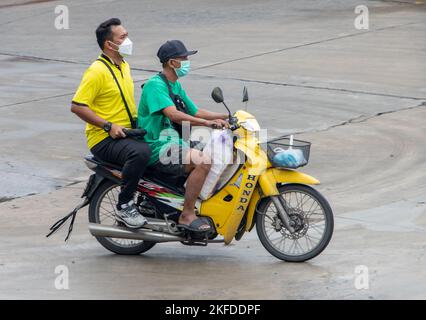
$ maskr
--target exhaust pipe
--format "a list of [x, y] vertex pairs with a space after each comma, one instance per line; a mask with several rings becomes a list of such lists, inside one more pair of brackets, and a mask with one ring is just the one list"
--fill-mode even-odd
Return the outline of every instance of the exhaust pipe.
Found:
[[107, 237], [127, 239], [140, 240], [159, 242], [185, 241], [185, 238], [165, 233], [159, 232], [154, 231], [146, 229], [131, 229], [122, 227], [114, 226], [108, 226], [95, 223], [89, 223], [89, 230], [92, 235], [98, 237]]

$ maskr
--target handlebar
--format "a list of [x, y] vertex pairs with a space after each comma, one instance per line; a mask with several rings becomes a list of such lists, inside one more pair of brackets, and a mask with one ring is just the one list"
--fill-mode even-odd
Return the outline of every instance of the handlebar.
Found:
[[146, 130], [142, 129], [123, 129], [123, 132], [127, 135], [125, 136], [132, 137], [142, 137], [147, 133]]
[[229, 121], [230, 125], [230, 130], [233, 131], [238, 130], [236, 129], [240, 128], [240, 125], [238, 123], [238, 118], [236, 117], [230, 117]]
[[[129, 137], [142, 137], [147, 133], [145, 129], [128, 129], [126, 128], [122, 131]], [[234, 117], [230, 117], [229, 121], [230, 125], [229, 129], [232, 131], [234, 131], [241, 127], [240, 126], [238, 123], [238, 118]], [[215, 125], [213, 125], [213, 128], [215, 129], [219, 128]]]
[[234, 131], [240, 128], [240, 125], [236, 124], [232, 125], [231, 125], [229, 129], [232, 131]]
[[[240, 129], [240, 125], [238, 125], [238, 119], [233, 117], [229, 120], [230, 125], [229, 129], [232, 131], [234, 131], [238, 129], [239, 127]], [[215, 124], [213, 124], [212, 127], [214, 129], [219, 129], [219, 127]]]

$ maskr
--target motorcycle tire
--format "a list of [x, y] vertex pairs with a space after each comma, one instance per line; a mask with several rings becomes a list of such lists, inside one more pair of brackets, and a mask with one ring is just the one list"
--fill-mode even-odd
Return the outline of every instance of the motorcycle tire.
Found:
[[[269, 197], [261, 200], [258, 204], [256, 218], [256, 228], [259, 239], [262, 244], [267, 251], [278, 259], [289, 262], [303, 262], [313, 258], [320, 254], [328, 245], [332, 237], [334, 226], [333, 212], [327, 200], [316, 190], [309, 186], [297, 184], [288, 184], [279, 187], [280, 196], [287, 194], [285, 193], [296, 192], [307, 195], [316, 201], [323, 212], [325, 223], [324, 232], [318, 244], [309, 251], [301, 253], [300, 255], [286, 253], [274, 246], [265, 228], [266, 220], [265, 214], [272, 203], [272, 201]], [[307, 224], [309, 227], [309, 222], [303, 222], [305, 229]], [[283, 233], [283, 229], [287, 230], [283, 225], [281, 231], [274, 231]], [[287, 231], [286, 235], [291, 236], [291, 234]]]
[[[155, 242], [138, 240], [134, 245], [121, 245], [116, 241], [112, 238], [104, 237], [95, 237], [98, 242], [105, 248], [110, 251], [117, 254], [124, 255], [138, 255], [147, 251], [151, 249], [157, 243]], [[113, 189], [120, 187], [115, 183], [109, 180], [102, 183], [96, 191], [91, 200], [89, 204], [89, 223], [100, 223], [100, 219], [99, 210], [101, 204], [106, 195]]]

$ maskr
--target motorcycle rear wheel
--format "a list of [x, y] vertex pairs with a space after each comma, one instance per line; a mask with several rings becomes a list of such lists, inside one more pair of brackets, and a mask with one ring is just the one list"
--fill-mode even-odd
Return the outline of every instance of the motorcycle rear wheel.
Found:
[[[113, 226], [117, 225], [114, 215], [116, 208], [119, 190], [120, 186], [111, 181], [106, 181], [99, 187], [93, 196], [89, 205], [89, 222]], [[95, 237], [98, 242], [106, 249], [114, 253], [122, 255], [138, 255], [151, 249], [156, 243], [156, 242], [145, 241], [141, 240], [121, 239], [105, 237]]]
[[[278, 216], [277, 211], [270, 198], [262, 199], [257, 208], [256, 227], [257, 233], [262, 244], [268, 252], [277, 258], [289, 262], [304, 262], [317, 256], [326, 248], [330, 241], [333, 233], [334, 226], [334, 222], [332, 210], [326, 199], [317, 191], [309, 186], [296, 184], [283, 185], [279, 187], [280, 196], [285, 200], [287, 210], [296, 231], [293, 235], [286, 229]], [[301, 244], [306, 245], [306, 250]]]

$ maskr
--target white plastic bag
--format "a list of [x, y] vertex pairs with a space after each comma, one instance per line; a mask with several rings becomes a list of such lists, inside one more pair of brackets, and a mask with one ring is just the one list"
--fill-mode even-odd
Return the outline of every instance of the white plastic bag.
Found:
[[233, 136], [232, 131], [228, 129], [224, 130], [217, 129], [212, 131], [211, 138], [204, 148], [202, 152], [209, 156], [212, 161], [211, 169], [206, 179], [199, 196], [202, 200], [206, 200], [216, 191], [216, 187], [224, 170], [233, 162]]

